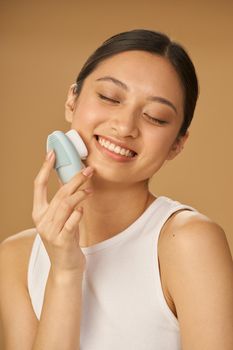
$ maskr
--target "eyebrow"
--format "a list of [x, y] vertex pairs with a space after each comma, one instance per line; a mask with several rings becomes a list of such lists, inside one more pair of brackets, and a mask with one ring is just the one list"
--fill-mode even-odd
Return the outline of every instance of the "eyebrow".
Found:
[[[147, 99], [150, 101], [155, 102], [159, 102], [168, 106], [172, 108], [175, 112], [177, 115], [177, 110], [173, 103], [167, 99], [163, 97], [157, 96], [149, 96]], [[113, 77], [109, 76], [105, 76], [100, 78], [99, 78], [95, 81], [108, 81], [112, 82], [118, 86], [126, 91], [129, 91], [129, 89], [127, 85], [121, 81]]]

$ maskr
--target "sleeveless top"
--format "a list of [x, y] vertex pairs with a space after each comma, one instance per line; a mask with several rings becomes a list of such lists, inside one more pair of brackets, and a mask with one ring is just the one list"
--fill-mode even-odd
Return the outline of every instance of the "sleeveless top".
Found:
[[[108, 239], [88, 247], [81, 248], [86, 258], [86, 269], [83, 276], [82, 289], [82, 313], [80, 329], [80, 350], [181, 350], [181, 344], [178, 320], [167, 305], [162, 289], [158, 259], [157, 247], [159, 235], [164, 224], [173, 213], [183, 209], [197, 211], [195, 209], [164, 196], [160, 196], [149, 206], [139, 218], [123, 231]], [[28, 289], [34, 311], [39, 320], [41, 313], [46, 283], [50, 267], [50, 261], [42, 241], [38, 233], [34, 241], [30, 258], [28, 272]]]

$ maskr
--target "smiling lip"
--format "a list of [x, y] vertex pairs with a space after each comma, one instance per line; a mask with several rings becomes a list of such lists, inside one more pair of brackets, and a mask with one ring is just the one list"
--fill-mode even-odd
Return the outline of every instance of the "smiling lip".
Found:
[[95, 135], [96, 143], [96, 147], [103, 153], [111, 157], [111, 158], [120, 162], [128, 162], [134, 160], [137, 154], [136, 152], [129, 148], [125, 146], [122, 142], [116, 141], [108, 137], [104, 137], [100, 136], [100, 138], [110, 142], [111, 143], [124, 149], [129, 151], [133, 153], [133, 156], [129, 156], [123, 155], [119, 153], [115, 153], [115, 152], [110, 150], [99, 143], [99, 136]]
[[126, 144], [122, 142], [109, 137], [104, 136], [100, 135], [95, 135], [95, 136], [98, 141], [99, 137], [114, 144], [115, 145], [130, 151], [134, 153], [134, 157], [137, 154], [136, 151], [135, 151], [127, 146]]

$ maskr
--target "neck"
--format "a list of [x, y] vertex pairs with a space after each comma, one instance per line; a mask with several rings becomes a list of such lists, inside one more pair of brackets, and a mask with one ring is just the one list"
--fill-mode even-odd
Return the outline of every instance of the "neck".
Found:
[[92, 181], [91, 186], [93, 189], [93, 194], [82, 204], [84, 211], [83, 217], [79, 225], [80, 239], [80, 247], [87, 247], [112, 237], [125, 229], [135, 221], [156, 198], [149, 192], [147, 184], [144, 183], [131, 185], [122, 185], [117, 186], [112, 184], [98, 185]]

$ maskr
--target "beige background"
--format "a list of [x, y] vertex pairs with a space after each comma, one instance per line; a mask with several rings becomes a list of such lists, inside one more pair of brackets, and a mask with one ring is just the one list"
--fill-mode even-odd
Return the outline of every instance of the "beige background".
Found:
[[[166, 195], [195, 207], [218, 223], [225, 229], [230, 246], [233, 252], [232, 194], [232, 185], [233, 115], [232, 111], [233, 53], [233, 4], [231, 0], [180, 1], [176, 0], [166, 1], [131, 1], [127, 0], [109, 1], [58, 1], [34, 1], [6, 0], [0, 2], [1, 83], [0, 87], [1, 113], [1, 135], [0, 139], [1, 161], [0, 183], [1, 189], [1, 221], [0, 240], [22, 230], [33, 226], [31, 218], [33, 182], [45, 155], [45, 143], [48, 133], [56, 129], [67, 130], [69, 126], [64, 120], [63, 107], [69, 85], [73, 82], [85, 59], [106, 38], [118, 32], [138, 28], [146, 28], [163, 31], [184, 45], [192, 57], [198, 73], [201, 89], [201, 93], [191, 129], [191, 135], [182, 154], [168, 164], [154, 177], [151, 185], [154, 192], [159, 195]], [[50, 182], [50, 195], [56, 190], [55, 175]]]

